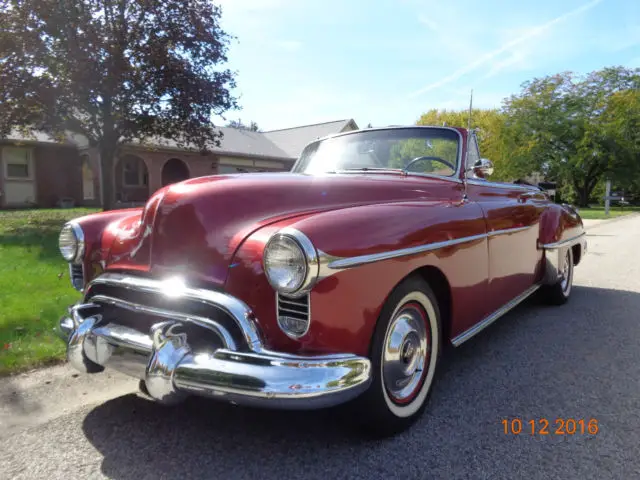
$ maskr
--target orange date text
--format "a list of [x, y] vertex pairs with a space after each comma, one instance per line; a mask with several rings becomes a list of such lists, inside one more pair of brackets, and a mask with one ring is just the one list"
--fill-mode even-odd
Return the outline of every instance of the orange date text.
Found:
[[596, 435], [599, 431], [599, 425], [597, 419], [557, 418], [553, 420], [549, 420], [545, 418], [527, 420], [518, 418], [513, 418], [509, 419], [502, 419], [503, 433], [506, 435], [520, 435], [524, 434], [533, 436], [538, 435]]

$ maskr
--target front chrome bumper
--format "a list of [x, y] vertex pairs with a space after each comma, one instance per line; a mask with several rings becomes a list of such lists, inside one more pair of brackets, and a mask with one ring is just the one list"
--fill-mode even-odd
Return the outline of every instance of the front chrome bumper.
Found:
[[[102, 295], [92, 295], [89, 284], [85, 301], [70, 308], [68, 314], [61, 318], [57, 334], [67, 342], [67, 360], [80, 372], [95, 373], [108, 367], [144, 380], [149, 395], [158, 402], [174, 405], [189, 395], [204, 396], [239, 404], [273, 408], [300, 409], [324, 408], [346, 402], [361, 394], [371, 382], [371, 367], [369, 359], [350, 354], [303, 356], [269, 351], [262, 346], [255, 324], [249, 326], [250, 330], [236, 335], [215, 320], [156, 308]], [[94, 284], [122, 285], [159, 295], [164, 285], [159, 281], [103, 273]], [[118, 318], [106, 313], [108, 306], [117, 307], [116, 312], [136, 311], [154, 319], [146, 331], [134, 322], [119, 322]], [[202, 335], [214, 333], [218, 343], [210, 348], [202, 348]], [[250, 316], [244, 314], [237, 324], [241, 330], [250, 323]], [[200, 290], [185, 289], [183, 294], [199, 296]], [[240, 346], [238, 338], [247, 340]], [[236, 306], [245, 306], [238, 300]]]

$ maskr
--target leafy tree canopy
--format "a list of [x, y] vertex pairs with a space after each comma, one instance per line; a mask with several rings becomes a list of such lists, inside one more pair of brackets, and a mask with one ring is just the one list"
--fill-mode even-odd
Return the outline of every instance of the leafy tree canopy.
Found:
[[633, 129], [638, 123], [637, 97], [640, 86], [640, 69], [628, 69], [621, 67], [612, 67], [590, 73], [584, 78], [571, 73], [564, 73], [533, 80], [524, 84], [520, 93], [512, 96], [505, 101], [503, 110], [506, 115], [505, 136], [507, 141], [513, 148], [511, 161], [520, 168], [526, 165], [574, 188], [579, 206], [586, 206], [594, 189], [603, 176], [624, 177], [638, 168], [638, 149], [634, 146]]
[[221, 9], [207, 0], [26, 0], [0, 0], [0, 86], [0, 137], [8, 135], [13, 129], [44, 131], [60, 139], [68, 132], [84, 135], [92, 145], [99, 147], [102, 163], [104, 208], [113, 207], [113, 161], [120, 145], [131, 140], [159, 136], [175, 140], [179, 145], [204, 150], [219, 143], [220, 133], [213, 128], [211, 118], [237, 106], [229, 90], [234, 87], [234, 73], [223, 68], [230, 38], [219, 26]]
[[[495, 166], [495, 172], [492, 178], [499, 179], [517, 178], [522, 173], [521, 169], [516, 167], [513, 163], [509, 162], [509, 156], [505, 153], [509, 150], [505, 144], [504, 130], [505, 115], [496, 109], [473, 109], [471, 117], [471, 128], [476, 129], [479, 145], [480, 155], [491, 160]], [[452, 127], [467, 127], [469, 118], [468, 110], [459, 111], [439, 110], [432, 109], [421, 116], [417, 123], [419, 125], [426, 125], [441, 126], [445, 124]]]

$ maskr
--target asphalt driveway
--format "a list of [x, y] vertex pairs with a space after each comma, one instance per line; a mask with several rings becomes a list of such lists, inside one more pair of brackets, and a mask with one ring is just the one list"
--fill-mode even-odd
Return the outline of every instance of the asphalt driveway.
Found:
[[[194, 399], [177, 409], [162, 408], [135, 394], [135, 382], [115, 374], [75, 378], [68, 367], [59, 367], [0, 381], [0, 478], [63, 479], [111, 478], [120, 479], [199, 478], [246, 479], [297, 478], [506, 478], [640, 478], [640, 256], [640, 215], [594, 225], [588, 231], [589, 255], [576, 270], [575, 287], [570, 302], [562, 307], [546, 307], [531, 299], [452, 353], [437, 383], [426, 415], [407, 433], [384, 441], [364, 441], [350, 429], [341, 409], [309, 413], [253, 410]], [[598, 420], [597, 434], [555, 434], [555, 419]], [[505, 434], [502, 419], [521, 419], [524, 426], [522, 434]], [[550, 421], [549, 435], [531, 435], [528, 421]]]

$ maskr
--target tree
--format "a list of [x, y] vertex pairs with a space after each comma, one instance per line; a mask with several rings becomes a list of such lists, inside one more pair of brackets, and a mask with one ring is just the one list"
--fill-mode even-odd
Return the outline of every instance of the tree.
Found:
[[260, 132], [259, 126], [255, 121], [251, 121], [248, 125], [244, 124], [241, 119], [233, 120], [229, 121], [226, 125], [227, 127], [246, 130], [256, 132]]
[[640, 194], [640, 89], [630, 89], [612, 94], [600, 118], [600, 129], [603, 137], [602, 141], [612, 156], [612, 169], [610, 177], [618, 188], [635, 195]]
[[0, 86], [0, 138], [6, 136], [14, 129], [43, 131], [61, 140], [68, 133], [83, 135], [100, 152], [103, 183], [104, 209], [112, 208], [114, 202], [113, 181], [114, 159], [123, 143], [155, 137], [171, 138], [181, 147], [207, 151], [210, 147], [219, 145], [221, 133], [213, 128], [211, 117], [236, 107], [236, 101], [228, 91], [235, 86], [235, 73], [220, 67], [227, 61], [226, 53], [230, 37], [218, 26], [222, 10], [207, 0], [13, 0], [0, 0]]
[[[477, 134], [481, 156], [489, 159], [495, 164], [495, 175], [491, 178], [500, 179], [506, 179], [512, 177], [517, 177], [521, 175], [523, 168], [519, 168], [519, 165], [513, 162], [507, 153], [509, 149], [503, 132], [505, 119], [505, 115], [496, 109], [473, 109], [471, 117], [471, 129], [477, 129]], [[468, 110], [453, 111], [432, 109], [421, 116], [417, 123], [419, 125], [428, 125], [441, 126], [445, 124], [452, 127], [467, 127], [469, 118]]]
[[624, 146], [615, 140], [620, 136], [614, 131], [621, 126], [610, 120], [616, 116], [612, 109], [623, 115], [632, 114], [612, 104], [617, 95], [638, 90], [640, 86], [640, 69], [631, 70], [619, 66], [594, 72], [582, 78], [568, 72], [526, 82], [519, 94], [511, 96], [505, 103], [503, 110], [506, 115], [505, 136], [507, 143], [513, 147], [512, 162], [522, 168], [538, 170], [564, 184], [571, 185], [575, 192], [579, 206], [587, 206], [593, 190], [605, 174], [618, 175], [633, 168], [634, 156], [628, 153], [629, 143]]

